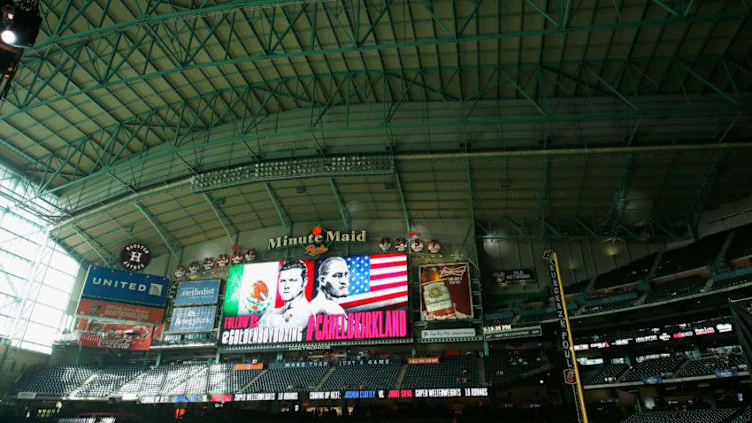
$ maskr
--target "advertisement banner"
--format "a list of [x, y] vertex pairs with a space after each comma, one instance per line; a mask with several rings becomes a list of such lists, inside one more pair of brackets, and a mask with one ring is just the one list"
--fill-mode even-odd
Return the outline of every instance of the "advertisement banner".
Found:
[[232, 265], [229, 270], [222, 311], [220, 346], [225, 346], [368, 339], [403, 338], [407, 336], [408, 275], [406, 253], [395, 253], [346, 257], [331, 257], [320, 260], [300, 260]]
[[408, 358], [408, 364], [438, 364], [439, 362], [439, 357], [412, 357]]
[[180, 283], [177, 292], [174, 305], [179, 306], [213, 304], [217, 304], [220, 284], [220, 280], [207, 280], [203, 281], [190, 281]]
[[116, 319], [134, 322], [147, 322], [157, 324], [162, 320], [164, 311], [162, 309], [132, 305], [120, 304], [88, 299], [81, 299], [78, 306], [77, 314], [94, 318], [103, 318]]
[[511, 270], [504, 270], [497, 272], [493, 272], [492, 275], [498, 285], [504, 286], [511, 284], [518, 284], [531, 283], [535, 281], [535, 274], [533, 269], [515, 269]]
[[427, 330], [423, 330], [421, 333], [421, 338], [425, 339], [446, 338], [469, 337], [475, 337], [475, 328], [457, 328], [455, 329], [449, 329]]
[[240, 364], [236, 364], [234, 369], [237, 371], [246, 370], [262, 370], [264, 366], [263, 363], [238, 363]]
[[185, 333], [206, 332], [214, 330], [214, 323], [216, 312], [216, 306], [200, 306], [198, 307], [185, 307], [173, 309], [173, 313], [171, 318], [170, 329], [170, 333]]
[[468, 262], [467, 263], [429, 265], [420, 267], [421, 320], [469, 319], [473, 317], [472, 297]]
[[107, 349], [111, 349], [141, 351], [148, 350], [150, 346], [152, 337], [159, 326], [152, 326], [147, 324], [141, 325], [119, 324], [81, 318], [79, 321], [77, 329], [79, 333], [79, 337], [78, 344], [82, 346]]
[[129, 302], [163, 307], [166, 302], [169, 283], [168, 279], [151, 275], [91, 266], [86, 276], [81, 298], [94, 298], [109, 299], [118, 302]]

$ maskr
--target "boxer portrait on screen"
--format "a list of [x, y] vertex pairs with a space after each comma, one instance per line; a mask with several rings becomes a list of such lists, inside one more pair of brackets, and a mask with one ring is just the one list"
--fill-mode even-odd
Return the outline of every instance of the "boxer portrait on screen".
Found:
[[261, 318], [259, 322], [259, 327], [298, 327], [302, 329], [306, 327], [311, 313], [310, 305], [305, 295], [305, 287], [307, 279], [307, 267], [304, 262], [298, 260], [285, 262], [281, 267], [279, 273], [278, 288], [280, 298], [284, 301], [284, 305], [279, 308], [267, 311]]

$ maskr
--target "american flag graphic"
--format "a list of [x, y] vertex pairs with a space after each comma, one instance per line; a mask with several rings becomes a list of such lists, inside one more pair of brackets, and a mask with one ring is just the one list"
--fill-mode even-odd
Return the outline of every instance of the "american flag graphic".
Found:
[[393, 253], [391, 254], [381, 254], [349, 257], [345, 258], [348, 265], [350, 274], [349, 293], [347, 297], [340, 300], [340, 305], [348, 312], [400, 307], [408, 304], [408, 281], [407, 256], [403, 253]]

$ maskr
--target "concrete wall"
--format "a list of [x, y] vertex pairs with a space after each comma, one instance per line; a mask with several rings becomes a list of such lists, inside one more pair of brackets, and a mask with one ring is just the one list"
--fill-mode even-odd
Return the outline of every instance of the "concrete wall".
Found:
[[0, 397], [2, 397], [9, 391], [16, 379], [24, 373], [27, 369], [47, 364], [49, 359], [48, 355], [31, 351], [21, 350], [4, 345], [0, 345]]

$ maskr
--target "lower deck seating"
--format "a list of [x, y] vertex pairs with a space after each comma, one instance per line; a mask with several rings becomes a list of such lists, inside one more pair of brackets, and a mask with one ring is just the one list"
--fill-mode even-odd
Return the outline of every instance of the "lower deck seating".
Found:
[[731, 416], [736, 410], [732, 408], [720, 408], [718, 409], [705, 409], [693, 410], [671, 411], [647, 411], [635, 414], [626, 419], [623, 423], [720, 423], [725, 419]]
[[329, 368], [327, 367], [304, 367], [302, 368], [292, 368], [268, 369], [255, 380], [252, 384], [241, 392], [274, 392], [297, 391], [311, 391], [322, 378]]
[[74, 394], [76, 398], [105, 398], [129, 381], [145, 369], [145, 365], [137, 365], [124, 365], [107, 367], [99, 371], [91, 381]]
[[22, 380], [18, 385], [17, 392], [36, 392], [38, 396], [62, 397], [68, 395], [77, 388], [84, 382], [95, 372], [95, 368], [86, 366], [61, 365], [43, 370]]
[[359, 365], [337, 366], [327, 379], [322, 388], [323, 391], [346, 390], [381, 389], [391, 389], [396, 387], [397, 376], [400, 368], [400, 364], [382, 364], [378, 365]]
[[546, 355], [542, 352], [524, 352], [513, 351], [509, 352], [500, 352], [491, 354], [484, 359], [486, 381], [493, 385], [503, 385], [514, 382], [525, 374], [544, 367], [547, 362]]
[[438, 364], [418, 364], [412, 365], [408, 364], [401, 387], [404, 388], [444, 388], [466, 386], [477, 386], [477, 381], [475, 357], [471, 355], [462, 355], [453, 357], [441, 358]]
[[234, 393], [239, 391], [250, 383], [254, 378], [258, 376], [261, 370], [253, 370], [237, 369], [235, 363], [222, 363], [209, 366], [208, 387], [208, 394], [217, 394]]

